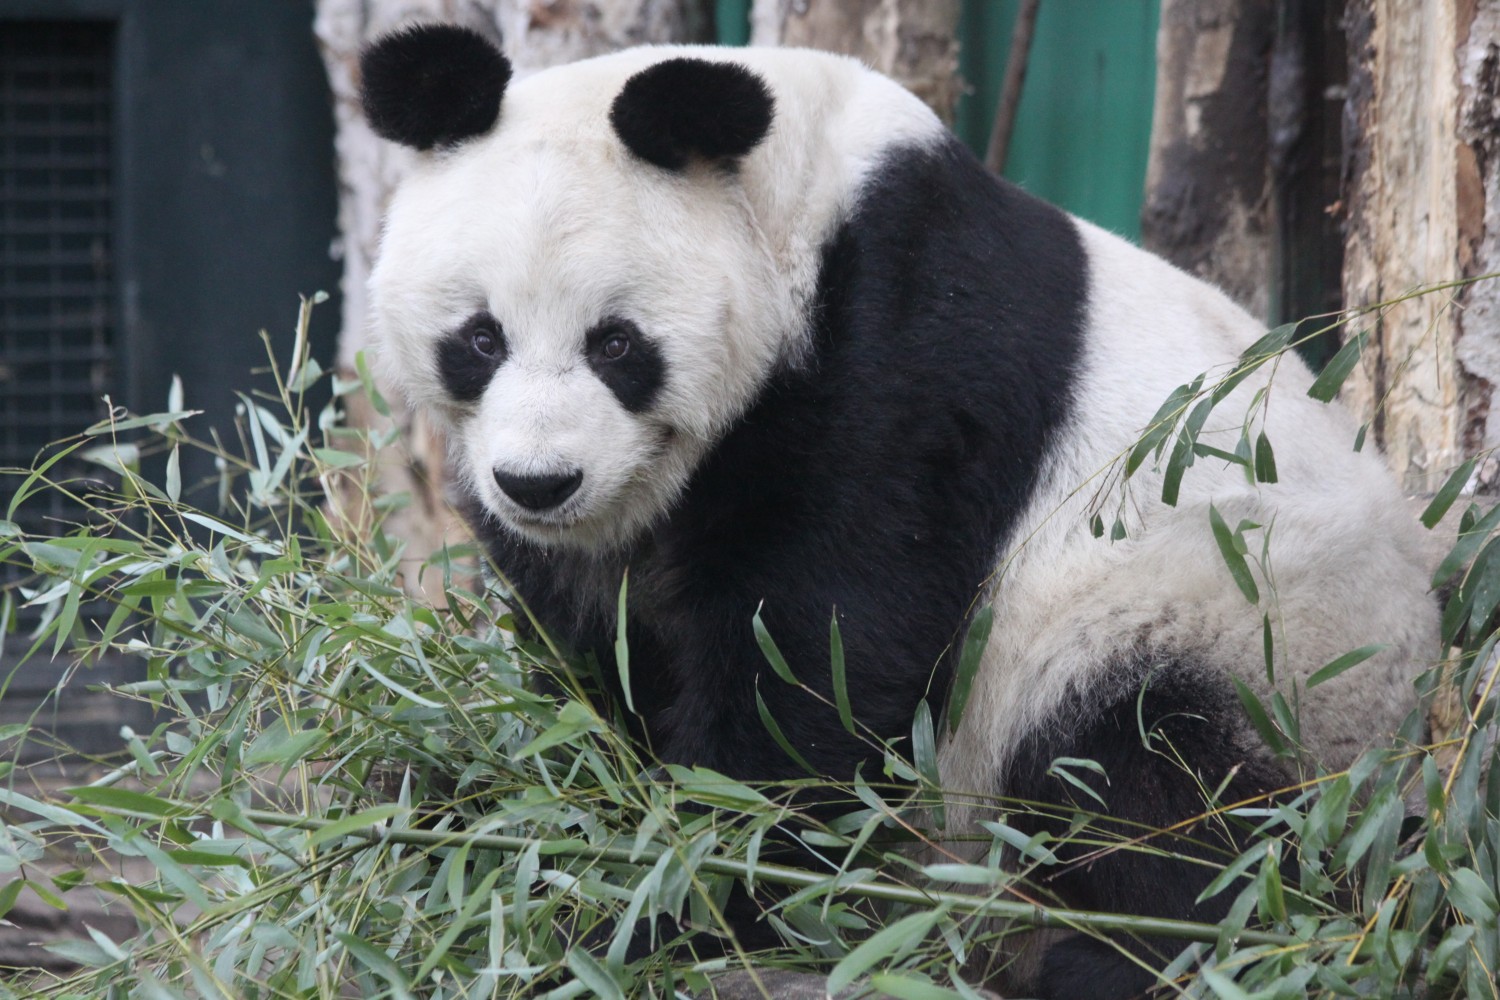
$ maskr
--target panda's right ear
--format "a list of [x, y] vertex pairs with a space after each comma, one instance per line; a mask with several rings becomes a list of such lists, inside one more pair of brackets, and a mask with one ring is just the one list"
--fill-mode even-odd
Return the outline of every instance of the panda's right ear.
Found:
[[455, 144], [487, 132], [498, 120], [501, 98], [512, 73], [510, 62], [490, 40], [470, 29], [454, 25], [417, 25], [388, 34], [368, 46], [360, 56], [361, 98], [364, 113], [373, 130], [382, 137], [422, 151]]

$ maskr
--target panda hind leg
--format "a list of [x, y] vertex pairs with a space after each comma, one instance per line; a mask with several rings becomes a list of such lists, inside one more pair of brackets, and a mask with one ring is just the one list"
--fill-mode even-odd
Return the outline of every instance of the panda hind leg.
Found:
[[[1234, 894], [1231, 889], [1201, 903], [1195, 902], [1218, 868], [1248, 846], [1248, 829], [1233, 817], [1204, 818], [1170, 834], [1149, 835], [1204, 815], [1212, 806], [1266, 796], [1291, 784], [1289, 769], [1269, 753], [1250, 727], [1228, 678], [1196, 664], [1143, 660], [1114, 666], [1107, 675], [1118, 682], [1108, 694], [1075, 695], [1021, 745], [1008, 774], [1009, 795], [1042, 804], [1048, 816], [1012, 816], [1012, 824], [1028, 834], [1046, 830], [1057, 838], [1059, 865], [1038, 872], [1038, 887], [1069, 908], [1216, 923], [1224, 918]], [[1153, 970], [1163, 968], [1183, 946], [1181, 941], [1121, 936], [1092, 937], [1078, 932], [1058, 940], [1043, 955], [1034, 991], [1048, 999], [1147, 997], [1158, 982]], [[1068, 772], [1090, 786], [1106, 807], [1048, 770], [1059, 756], [1097, 761], [1106, 775], [1076, 767]], [[1068, 835], [1073, 812], [1104, 813], [1084, 834], [1089, 844]], [[1097, 849], [1100, 837], [1126, 841], [1150, 835], [1149, 849]], [[1296, 870], [1290, 858], [1283, 869], [1290, 877]], [[1217, 804], [1207, 797], [1220, 788]]]

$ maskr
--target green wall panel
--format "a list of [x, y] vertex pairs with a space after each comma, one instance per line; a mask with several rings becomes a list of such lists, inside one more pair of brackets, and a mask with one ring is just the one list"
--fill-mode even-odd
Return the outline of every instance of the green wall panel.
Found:
[[[1035, 194], [1137, 241], [1153, 106], [1158, 0], [1042, 0], [1021, 105], [1004, 174]], [[961, 71], [972, 90], [959, 101], [954, 127], [969, 146], [982, 156], [992, 124], [1019, 0], [964, 0], [960, 22]]]
[[722, 45], [743, 46], [748, 44], [750, 33], [749, 19], [751, 0], [715, 0], [714, 9], [717, 42]]

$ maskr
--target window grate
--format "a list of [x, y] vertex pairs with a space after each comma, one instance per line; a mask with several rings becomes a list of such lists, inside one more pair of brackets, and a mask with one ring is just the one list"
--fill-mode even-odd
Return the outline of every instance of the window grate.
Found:
[[[0, 467], [28, 468], [47, 444], [80, 431], [103, 416], [101, 397], [112, 389], [115, 367], [114, 271], [112, 261], [113, 25], [87, 22], [0, 21]], [[26, 530], [58, 530], [61, 522], [77, 521], [81, 513], [62, 496], [50, 492], [23, 503], [16, 518]], [[20, 480], [9, 475], [0, 481], [0, 517]], [[0, 583], [14, 582], [21, 570], [0, 566]]]

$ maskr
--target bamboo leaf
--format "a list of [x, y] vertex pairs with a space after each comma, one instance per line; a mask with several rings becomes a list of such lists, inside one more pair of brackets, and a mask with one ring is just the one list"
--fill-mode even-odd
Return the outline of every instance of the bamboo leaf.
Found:
[[1273, 632], [1269, 613], [1263, 614], [1262, 631], [1263, 658], [1268, 684], [1275, 687], [1275, 649]]
[[1293, 321], [1275, 327], [1240, 354], [1242, 361], [1251, 362], [1265, 359], [1280, 353], [1287, 347], [1299, 326], [1301, 321]]
[[623, 574], [617, 601], [617, 613], [616, 634], [614, 646], [615, 661], [626, 707], [631, 714], [639, 714], [634, 706], [630, 672], [629, 649], [627, 637], [627, 605], [628, 567]]
[[380, 416], [387, 417], [392, 414], [388, 403], [378, 389], [374, 378], [369, 368], [365, 352], [360, 350], [355, 356], [356, 369], [363, 390], [369, 400], [372, 407]]
[[1432, 529], [1439, 523], [1467, 484], [1479, 459], [1475, 457], [1467, 460], [1450, 474], [1421, 515], [1421, 521], [1426, 528]]
[[89, 436], [99, 436], [117, 432], [174, 423], [200, 414], [204, 411], [190, 410], [181, 410], [120, 419], [104, 419], [90, 426], [83, 433]]
[[411, 986], [402, 970], [386, 953], [369, 942], [345, 931], [336, 931], [334, 936], [358, 961], [385, 981], [390, 986], [392, 996], [401, 1000], [412, 997]]
[[115, 964], [117, 960], [100, 948], [96, 942], [79, 939], [66, 939], [43, 945], [45, 950], [79, 965], [95, 968], [104, 968]]
[[1272, 721], [1258, 697], [1238, 678], [1231, 675], [1230, 679], [1236, 690], [1237, 695], [1252, 724], [1268, 747], [1277, 756], [1286, 755], [1287, 748], [1283, 734]]
[[833, 996], [849, 987], [862, 975], [878, 963], [893, 960], [909, 952], [927, 936], [937, 924], [945, 911], [941, 906], [933, 909], [911, 914], [878, 932], [853, 949], [837, 963], [829, 975], [826, 986], [827, 995]]
[[1348, 341], [1327, 364], [1309, 389], [1307, 395], [1322, 402], [1331, 402], [1354, 369], [1368, 340], [1369, 330], [1363, 330]]
[[840, 721], [846, 731], [853, 735], [857, 735], [847, 685], [844, 648], [838, 624], [836, 607], [830, 618], [830, 667], [834, 698]]
[[956, 732], [968, 703], [972, 690], [972, 686], [987, 646], [993, 623], [993, 607], [986, 602], [975, 613], [966, 633], [949, 700], [948, 723], [949, 733]]
[[625, 1000], [625, 996], [619, 985], [604, 967], [591, 956], [586, 948], [575, 947], [567, 949], [566, 964], [578, 981], [600, 1000]]
[[1232, 862], [1222, 868], [1196, 898], [1194, 903], [1201, 903], [1217, 895], [1238, 879], [1242, 878], [1248, 870], [1263, 858], [1261, 851], [1255, 846], [1244, 852]]
[[1388, 648], [1388, 644], [1372, 644], [1346, 653], [1330, 662], [1312, 674], [1306, 682], [1306, 688], [1311, 689], [1339, 675]]
[[1203, 378], [1201, 374], [1191, 382], [1175, 388], [1148, 423], [1147, 427], [1128, 456], [1125, 467], [1125, 476], [1130, 476], [1139, 468], [1149, 454], [1160, 449], [1170, 435], [1181, 413], [1202, 387]]
[[244, 752], [244, 762], [249, 765], [278, 764], [288, 767], [310, 755], [314, 749], [326, 742], [330, 735], [327, 730], [320, 727], [292, 730], [285, 719], [270, 723]]
[[1161, 498], [1164, 505], [1175, 507], [1179, 498], [1181, 483], [1187, 468], [1192, 465], [1194, 456], [1192, 436], [1185, 430], [1173, 448], [1163, 478]]
[[181, 481], [179, 447], [174, 445], [167, 459], [165, 471], [165, 491], [168, 498], [175, 503], [180, 500], [181, 490]]
[[1016, 850], [1021, 856], [1045, 865], [1054, 865], [1059, 860], [1054, 852], [1046, 846], [1046, 841], [1052, 838], [1046, 830], [1030, 835], [1001, 822], [981, 821], [980, 826]]
[[924, 699], [918, 702], [912, 727], [913, 763], [926, 782], [933, 788], [940, 786], [938, 768], [936, 742], [933, 722], [928, 702]]
[[524, 746], [513, 752], [516, 757], [521, 758], [533, 756], [551, 748], [572, 742], [582, 735], [599, 730], [599, 722], [586, 707], [575, 701], [568, 701], [559, 712], [555, 721]]
[[763, 622], [758, 607], [752, 619], [754, 634], [763, 655], [774, 671], [784, 682], [794, 685], [799, 684]]
[[6, 510], [6, 522], [13, 522], [16, 516], [16, 512], [22, 502], [34, 493], [33, 487], [40, 483], [51, 468], [83, 446], [84, 442], [78, 442], [67, 447], [59, 449], [34, 468], [14, 491]]
[[322, 825], [308, 834], [307, 847], [311, 849], [323, 844], [337, 841], [357, 831], [364, 831], [410, 810], [398, 803], [384, 803], [334, 820]]
[[757, 684], [756, 695], [757, 710], [762, 723], [778, 746], [801, 768], [810, 775], [816, 776], [817, 773], [801, 754], [791, 744], [787, 739], [771, 713], [762, 697]]
[[924, 866], [922, 872], [924, 876], [936, 882], [977, 885], [996, 885], [1008, 879], [1007, 873], [999, 869], [980, 865], [957, 863], [937, 863]]
[[0, 890], [0, 919], [4, 918], [14, 906], [22, 890], [27, 884], [25, 879], [17, 877], [10, 880]]
[[1255, 446], [1254, 471], [1256, 481], [1269, 484], [1273, 484], [1278, 482], [1277, 468], [1273, 450], [1267, 434], [1262, 430], [1258, 435]]
[[1107, 804], [1101, 795], [1081, 778], [1071, 772], [1071, 768], [1079, 768], [1099, 773], [1108, 785], [1108, 775], [1102, 765], [1093, 760], [1070, 757], [1057, 757], [1046, 770], [1047, 775], [1057, 777], [1084, 793], [1098, 803], [1102, 809], [1108, 809]]
[[82, 591], [82, 586], [76, 582], [69, 582], [67, 594], [61, 610], [52, 624], [55, 636], [52, 658], [57, 658], [71, 635], [78, 616]]
[[1237, 546], [1237, 533], [1231, 531], [1214, 504], [1209, 505], [1209, 515], [1212, 531], [1224, 562], [1236, 584], [1250, 603], [1257, 604], [1259, 600], [1259, 591], [1241, 548], [1243, 541], [1241, 537]]
[[181, 804], [145, 793], [117, 787], [83, 786], [66, 790], [78, 802], [111, 812], [153, 819], [158, 819], [185, 815], [193, 810]]
[[1272, 921], [1283, 922], [1287, 919], [1287, 909], [1284, 889], [1279, 870], [1280, 846], [1278, 842], [1273, 841], [1265, 845], [1261, 870], [1262, 889], [1261, 894], [1266, 914]]
[[1500, 907], [1494, 888], [1471, 868], [1455, 868], [1451, 873], [1450, 899], [1456, 909], [1475, 923], [1483, 925], [1493, 925]]
[[915, 973], [900, 975], [889, 973], [875, 973], [869, 978], [870, 986], [882, 996], [887, 996], [899, 1000], [965, 1000], [962, 993], [939, 986], [926, 979], [915, 978]]

